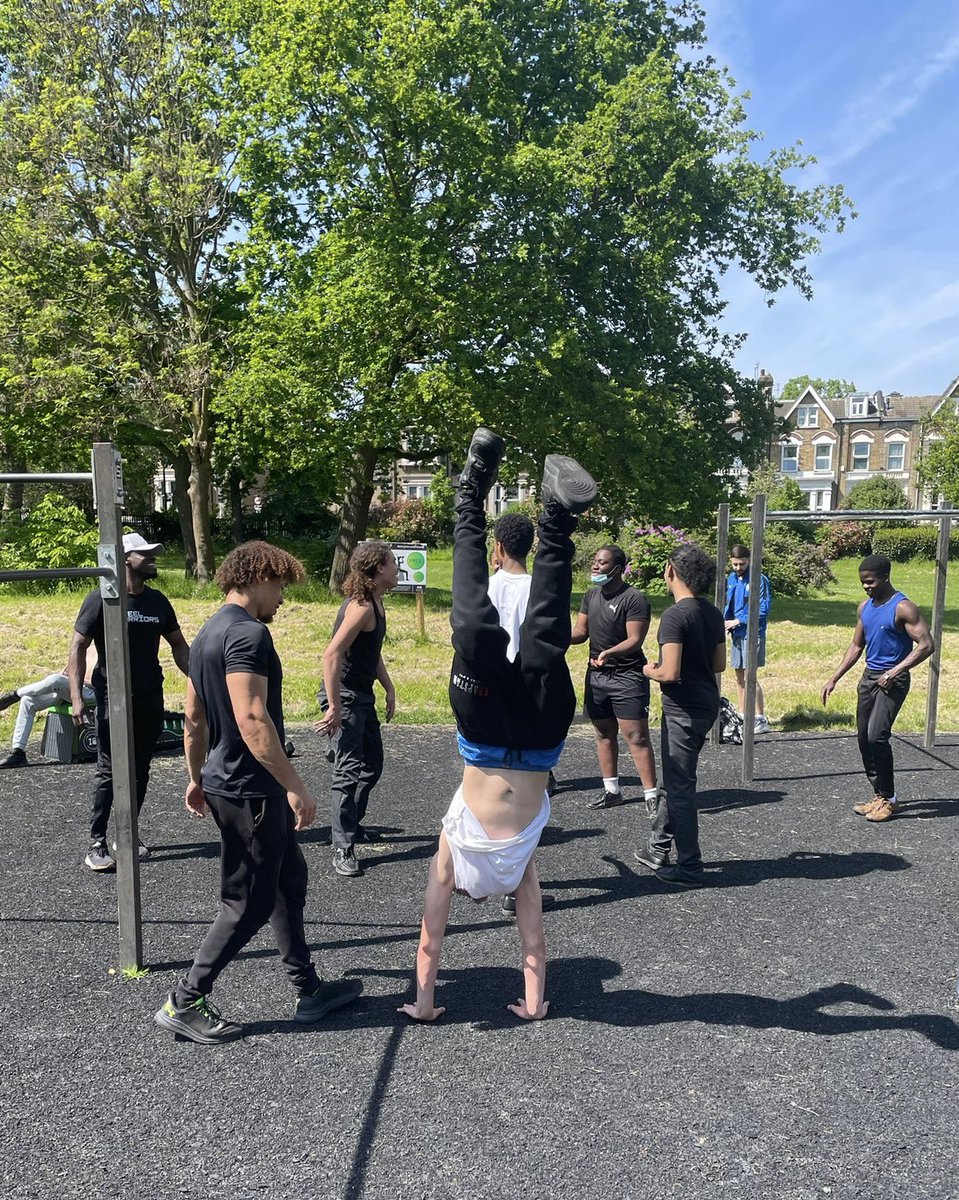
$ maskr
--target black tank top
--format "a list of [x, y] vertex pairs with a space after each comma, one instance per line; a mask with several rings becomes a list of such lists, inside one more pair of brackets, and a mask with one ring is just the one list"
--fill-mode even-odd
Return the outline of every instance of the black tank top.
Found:
[[[372, 631], [361, 631], [346, 652], [341, 679], [341, 686], [354, 691], [372, 692], [386, 630], [385, 614], [374, 604], [376, 623]], [[333, 630], [334, 635], [341, 625], [349, 600], [345, 600], [338, 611]]]

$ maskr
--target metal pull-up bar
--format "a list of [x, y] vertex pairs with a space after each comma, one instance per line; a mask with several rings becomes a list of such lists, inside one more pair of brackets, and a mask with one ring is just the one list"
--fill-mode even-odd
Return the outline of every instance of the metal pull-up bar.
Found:
[[119, 954], [121, 967], [142, 967], [142, 939], [137, 818], [131, 701], [131, 680], [127, 626], [127, 595], [121, 519], [124, 496], [121, 458], [112, 443], [96, 443], [92, 451], [92, 473], [0, 474], [0, 483], [92, 483], [99, 525], [98, 563], [97, 567], [0, 571], [0, 582], [92, 578], [99, 578], [103, 605], [104, 633], [116, 829]]

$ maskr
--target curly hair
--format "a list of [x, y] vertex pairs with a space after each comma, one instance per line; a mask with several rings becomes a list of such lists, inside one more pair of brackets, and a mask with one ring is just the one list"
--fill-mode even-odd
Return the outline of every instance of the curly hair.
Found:
[[534, 529], [531, 519], [520, 513], [506, 513], [499, 517], [493, 527], [493, 538], [502, 544], [507, 554], [512, 558], [519, 560], [525, 559], [529, 553], [534, 539]]
[[680, 546], [670, 555], [669, 560], [679, 578], [696, 595], [704, 595], [711, 590], [715, 582], [717, 567], [715, 560], [696, 544], [691, 542]]
[[378, 568], [385, 565], [393, 554], [386, 542], [370, 541], [359, 544], [351, 555], [348, 574], [342, 585], [343, 592], [349, 599], [362, 603], [368, 603], [372, 599], [375, 589], [375, 579]]
[[306, 578], [306, 571], [300, 561], [282, 549], [264, 541], [254, 540], [235, 547], [222, 562], [215, 576], [216, 584], [225, 595], [233, 590], [242, 591], [257, 583], [277, 579], [284, 585], [303, 582]]

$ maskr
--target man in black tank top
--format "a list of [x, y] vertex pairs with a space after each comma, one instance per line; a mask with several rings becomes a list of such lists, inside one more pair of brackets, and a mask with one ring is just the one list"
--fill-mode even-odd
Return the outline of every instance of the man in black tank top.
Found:
[[374, 681], [380, 681], [386, 694], [386, 720], [391, 720], [395, 707], [395, 691], [382, 655], [386, 626], [383, 597], [397, 582], [397, 560], [383, 542], [364, 542], [354, 550], [343, 589], [347, 596], [337, 613], [332, 638], [323, 656], [323, 684], [318, 697], [324, 716], [313, 728], [329, 737], [328, 757], [332, 764], [331, 795], [331, 826], [334, 872], [350, 878], [362, 874], [354, 849], [357, 843], [378, 840], [378, 834], [362, 825], [372, 791], [383, 771], [383, 744], [374, 696]]

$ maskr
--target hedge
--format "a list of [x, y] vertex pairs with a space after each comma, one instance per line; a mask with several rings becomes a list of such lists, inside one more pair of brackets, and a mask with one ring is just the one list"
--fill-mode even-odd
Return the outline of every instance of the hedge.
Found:
[[[903, 562], [915, 559], [934, 561], [938, 536], [938, 526], [931, 525], [922, 527], [901, 527], [876, 530], [872, 537], [872, 553], [883, 555], [895, 562]], [[959, 530], [952, 530], [950, 537], [950, 545], [949, 556], [950, 560], [959, 560]]]

